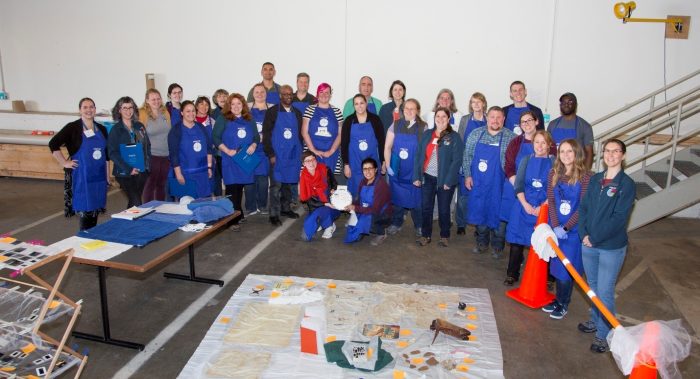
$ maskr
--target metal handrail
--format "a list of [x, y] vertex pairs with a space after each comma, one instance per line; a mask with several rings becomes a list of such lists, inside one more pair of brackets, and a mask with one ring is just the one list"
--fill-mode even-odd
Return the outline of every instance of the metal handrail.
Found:
[[592, 122], [590, 126], [594, 126], [603, 122], [645, 101], [667, 90], [696, 76], [700, 75], [700, 70], [697, 70], [655, 91], [654, 91], [647, 95], [612, 112]]
[[[647, 138], [652, 135], [656, 133], [673, 125], [676, 120], [676, 115], [672, 115], [661, 120], [657, 123], [650, 126], [650, 128], [642, 130], [641, 131], [627, 136], [623, 141], [625, 144], [629, 144], [643, 138]], [[700, 104], [693, 104], [693, 105], [683, 110], [681, 117], [685, 119], [696, 114], [700, 112]]]
[[645, 160], [671, 147], [680, 142], [693, 137], [700, 133], [700, 127], [698, 127], [685, 134], [682, 136], [678, 136], [678, 133], [674, 133], [674, 138], [670, 141], [660, 146], [659, 148], [642, 155], [629, 161], [625, 161], [625, 166], [633, 166], [640, 163]]
[[679, 95], [674, 98], [654, 107], [651, 109], [622, 123], [617, 127], [612, 128], [598, 135], [595, 139], [603, 140], [607, 139], [611, 135], [619, 135], [643, 125], [647, 123], [662, 114], [669, 112], [668, 108], [677, 106], [679, 102], [682, 103], [686, 103], [691, 102], [700, 98], [700, 85]]

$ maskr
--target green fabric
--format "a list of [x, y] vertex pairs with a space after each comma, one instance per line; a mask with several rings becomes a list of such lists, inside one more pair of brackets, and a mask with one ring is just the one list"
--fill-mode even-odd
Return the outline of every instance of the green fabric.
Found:
[[[381, 348], [382, 342], [379, 338], [378, 345], [379, 349], [378, 358], [374, 370], [366, 370], [357, 368], [349, 363], [341, 349], [345, 342], [344, 340], [339, 340], [323, 344], [327, 361], [333, 363], [342, 368], [355, 369], [368, 372], [375, 372], [381, 370], [393, 361], [393, 356], [385, 350]], [[368, 342], [354, 341], [353, 342], [365, 344], [369, 344]]]

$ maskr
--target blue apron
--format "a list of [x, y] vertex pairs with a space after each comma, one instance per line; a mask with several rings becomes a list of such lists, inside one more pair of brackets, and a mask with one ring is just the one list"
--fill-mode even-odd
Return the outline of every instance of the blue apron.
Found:
[[[507, 222], [509, 221], [514, 203], [518, 202], [515, 196], [514, 187], [512, 183], [506, 178], [503, 184], [503, 188], [501, 198], [501, 202], [499, 214], [500, 219]], [[516, 173], [521, 161], [526, 156], [534, 154], [534, 146], [532, 143], [526, 144], [524, 139], [521, 144], [515, 160]]]
[[[478, 128], [486, 126], [486, 118], [484, 115], [484, 119], [480, 121], [473, 118], [471, 114], [464, 133], [463, 142], [466, 147], [466, 142], [470, 133], [474, 130]], [[465, 180], [463, 169], [460, 165], [458, 191], [459, 196], [469, 196], [469, 191], [464, 184]]]
[[[537, 157], [531, 156], [527, 164], [524, 181], [525, 185], [524, 191], [525, 199], [531, 205], [536, 208], [546, 201], [547, 197], [547, 177], [552, 165], [550, 157]], [[534, 230], [537, 219], [537, 216], [526, 213], [520, 201], [516, 201], [512, 206], [506, 232], [506, 242], [527, 246], [531, 245], [531, 236]]]
[[351, 169], [351, 176], [347, 182], [349, 192], [355, 197], [361, 181], [364, 177], [362, 173], [362, 161], [366, 158], [370, 157], [376, 160], [378, 167], [380, 163], [378, 152], [378, 142], [375, 136], [371, 123], [366, 122], [362, 123], [353, 123], [351, 126], [349, 146], [349, 165]]
[[522, 130], [520, 127], [520, 120], [521, 114], [525, 111], [529, 110], [529, 107], [527, 106], [519, 108], [514, 106], [509, 108], [508, 115], [507, 113], [504, 126], [512, 131], [517, 135], [522, 135]]
[[376, 115], [378, 114], [375, 104], [371, 101], [371, 96], [369, 99], [368, 97], [367, 111]]
[[574, 129], [566, 129], [558, 128], [562, 118], [557, 119], [557, 123], [551, 129], [551, 134], [554, 141], [558, 149], [560, 143], [564, 140], [569, 139], [576, 139], [579, 122], [579, 118], [580, 117], [576, 116], [575, 125]]
[[105, 208], [106, 202], [107, 183], [106, 178], [106, 139], [95, 125], [93, 129], [94, 133], [93, 137], [88, 137], [83, 133], [80, 149], [70, 159], [78, 161], [78, 166], [72, 170], [72, 191], [73, 195], [72, 206], [75, 211], [92, 211]]
[[171, 105], [169, 108], [170, 110], [171, 126], [175, 126], [181, 123], [182, 121], [181, 109], [176, 108]]
[[276, 105], [280, 103], [280, 100], [279, 93], [276, 89], [276, 91], [267, 91], [266, 98], [266, 102], [270, 104], [274, 104]]
[[[179, 146], [179, 153], [180, 167], [182, 174], [186, 181], [193, 181], [195, 184], [197, 197], [203, 197], [211, 195], [211, 187], [208, 175], [208, 164], [207, 160], [208, 148], [206, 144], [207, 139], [205, 134], [200, 127], [204, 128], [197, 122], [192, 128], [188, 128], [181, 123], [175, 127], [181, 127], [181, 138]], [[171, 176], [174, 177], [174, 173], [171, 170]]]
[[[212, 194], [215, 195], [218, 187], [220, 191], [221, 179], [218, 175], [217, 164], [217, 160], [212, 158], [212, 176], [209, 180], [210, 185]], [[214, 120], [212, 117], [208, 117], [207, 124], [203, 125], [208, 136], [210, 141], [213, 141], [213, 132]], [[217, 148], [212, 142], [212, 151], [215, 153], [211, 155], [219, 155]]]
[[302, 149], [299, 139], [299, 128], [298, 121], [293, 111], [287, 112], [280, 107], [272, 134], [272, 145], [276, 158], [276, 162], [273, 169], [273, 178], [278, 182], [290, 184], [295, 184], [299, 182], [300, 170], [300, 162]]
[[[233, 121], [227, 120], [225, 128], [222, 137], [223, 144], [229, 149], [233, 149], [237, 150], [237, 154], [248, 154], [241, 148], [247, 148], [252, 143], [254, 138], [253, 134], [253, 130], [250, 122], [240, 117]], [[222, 154], [222, 172], [225, 185], [236, 184], [249, 184], [254, 182], [254, 174], [247, 172], [236, 163], [233, 158], [226, 154]]]
[[[558, 183], [553, 190], [555, 201], [555, 205], [560, 225], [564, 225], [577, 210], [579, 205], [579, 200], [582, 183], [578, 182], [574, 185]], [[567, 232], [567, 239], [558, 241], [560, 249], [564, 252], [566, 256], [576, 270], [583, 275], [584, 269], [582, 261], [581, 247], [581, 243], [577, 225]], [[571, 280], [567, 270], [558, 258], [553, 258], [550, 262], [550, 272], [556, 279], [563, 280]]]
[[471, 164], [470, 170], [473, 181], [473, 186], [470, 192], [468, 204], [469, 213], [467, 219], [468, 224], [479, 225], [485, 225], [495, 230], [499, 224], [499, 209], [501, 197], [501, 193], [505, 176], [503, 169], [501, 166], [500, 147], [503, 137], [502, 132], [497, 145], [491, 145], [479, 142], [487, 130], [483, 130], [477, 141], [475, 149], [474, 157]]
[[292, 106], [298, 110], [303, 115], [305, 112], [306, 108], [309, 104], [307, 102], [301, 101], [294, 101], [293, 103], [292, 101]]
[[[332, 108], [321, 108], [316, 106], [313, 117], [309, 120], [309, 125], [308, 132], [313, 145], [317, 150], [324, 151], [330, 150], [339, 132], [339, 125]], [[317, 156], [317, 160], [325, 165], [332, 170], [335, 170], [338, 159], [339, 151], [337, 150], [332, 156], [325, 158]]]
[[389, 180], [392, 197], [392, 203], [398, 206], [411, 209], [420, 207], [421, 199], [421, 189], [413, 184], [413, 175], [414, 159], [417, 153], [418, 145], [418, 135], [420, 131], [420, 126], [417, 122], [413, 126], [413, 130], [406, 130], [407, 121], [403, 120], [395, 122], [394, 136], [394, 140], [391, 152], [391, 160], [398, 159], [399, 163], [396, 165], [391, 161], [392, 168], [397, 166], [399, 170], [395, 170], [394, 175], [389, 175]]
[[251, 112], [253, 118], [256, 124], [257, 130], [260, 137], [260, 142], [256, 148], [255, 154], [260, 157], [260, 162], [255, 169], [254, 174], [256, 176], [269, 176], [269, 161], [264, 151], [263, 143], [262, 138], [263, 134], [262, 133], [263, 123], [266, 110], [262, 110], [252, 107]]
[[[357, 213], [357, 224], [353, 226], [348, 226], [346, 236], [344, 240], [345, 243], [351, 243], [359, 240], [362, 234], [370, 234], [372, 219], [372, 214], [361, 214]], [[363, 207], [370, 207], [373, 205], [375, 188], [377, 180], [383, 180], [380, 178], [375, 178], [373, 185], [367, 185], [362, 188], [359, 195], [359, 199]]]

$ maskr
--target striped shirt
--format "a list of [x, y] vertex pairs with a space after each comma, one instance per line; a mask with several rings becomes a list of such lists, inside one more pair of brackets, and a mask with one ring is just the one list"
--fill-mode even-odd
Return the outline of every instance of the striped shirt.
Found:
[[[549, 207], [548, 209], [550, 224], [553, 228], [561, 225], [558, 219], [557, 207], [555, 202], [554, 191], [555, 184], [552, 183], [554, 172], [554, 170], [550, 170], [548, 175], [547, 200]], [[579, 195], [579, 205], [583, 198], [583, 197], [587, 190], [591, 176], [590, 172], [583, 174], [580, 181], [581, 185], [581, 191]], [[568, 231], [578, 224], [579, 213], [578, 208], [571, 216], [564, 226]], [[568, 183], [569, 177], [565, 175], [557, 180], [558, 182], [564, 184]]]
[[[311, 119], [315, 113], [315, 111], [318, 106], [317, 104], [314, 104], [307, 106], [304, 113], [303, 118], [307, 119]], [[342, 112], [339, 108], [335, 107], [332, 105], [330, 105], [339, 124], [339, 126], [342, 125], [343, 121], [343, 117]]]

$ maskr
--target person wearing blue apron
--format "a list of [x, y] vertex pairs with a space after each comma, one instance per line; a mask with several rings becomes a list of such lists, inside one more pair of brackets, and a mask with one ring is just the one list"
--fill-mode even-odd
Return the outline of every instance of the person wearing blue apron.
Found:
[[552, 158], [548, 155], [551, 138], [546, 131], [538, 131], [533, 138], [534, 153], [525, 157], [518, 167], [518, 173], [515, 180], [515, 192], [518, 199], [512, 206], [506, 232], [506, 240], [510, 245], [509, 261], [504, 285], [511, 286], [519, 279], [521, 266], [523, 262], [523, 251], [531, 245], [530, 239], [535, 227], [540, 207], [547, 199], [547, 178], [552, 165]]
[[577, 115], [577, 98], [573, 93], [567, 92], [562, 95], [559, 100], [561, 116], [553, 120], [548, 124], [547, 129], [551, 134], [557, 146], [565, 139], [575, 139], [584, 150], [586, 167], [591, 168], [593, 159], [593, 133], [591, 125], [584, 119]]
[[167, 95], [170, 101], [166, 102], [166, 107], [170, 115], [170, 120], [172, 126], [178, 125], [182, 120], [181, 109], [181, 102], [183, 98], [183, 89], [178, 83], [172, 83], [168, 86]]
[[363, 178], [361, 163], [364, 159], [369, 157], [378, 162], [384, 157], [378, 153], [384, 150], [384, 138], [383, 126], [378, 116], [367, 111], [367, 103], [364, 95], [358, 94], [353, 98], [355, 113], [346, 118], [343, 124], [341, 140], [341, 152], [344, 164], [344, 173], [348, 180], [347, 184], [348, 190], [353, 196], [357, 195], [359, 184]]
[[212, 196], [221, 196], [222, 192], [222, 181], [220, 165], [220, 153], [217, 148], [213, 145], [213, 131], [215, 120], [210, 114], [211, 104], [209, 100], [206, 96], [200, 96], [195, 100], [196, 116], [196, 121], [204, 126], [208, 137], [210, 139], [212, 146], [212, 154], [213, 158], [212, 163], [212, 175], [209, 180], [211, 189]]
[[421, 188], [413, 185], [413, 174], [415, 159], [418, 149], [419, 142], [422, 138], [425, 125], [421, 120], [416, 118], [419, 111], [416, 100], [410, 99], [404, 103], [404, 116], [396, 122], [388, 129], [385, 147], [385, 159], [392, 196], [392, 202], [394, 206], [392, 222], [386, 232], [391, 235], [396, 234], [400, 229], [403, 223], [406, 210], [410, 210], [414, 226], [416, 237], [421, 237], [422, 218], [421, 199]]
[[390, 222], [392, 209], [391, 202], [391, 195], [387, 182], [377, 177], [378, 165], [374, 158], [368, 157], [361, 162], [363, 177], [358, 190], [358, 195], [354, 197], [353, 203], [344, 210], [355, 213], [357, 219], [354, 225], [348, 225], [344, 242], [351, 243], [358, 241], [365, 235], [372, 233], [377, 235], [371, 242], [371, 245], [377, 246], [384, 242], [387, 236], [386, 232], [386, 228]]
[[[203, 125], [195, 121], [195, 115], [194, 104], [190, 101], [184, 101], [182, 105], [183, 121], [171, 128], [168, 137], [168, 141], [172, 170], [169, 177], [175, 178], [180, 185], [192, 183], [193, 192], [186, 194], [195, 198], [205, 197], [211, 195], [211, 186], [209, 180], [213, 174], [212, 159], [212, 144]], [[172, 193], [176, 192], [171, 189]]]
[[[88, 229], [96, 225], [99, 212], [105, 211], [108, 176], [106, 161], [107, 157], [107, 132], [105, 127], [95, 122], [94, 117], [96, 110], [94, 101], [89, 98], [82, 98], [79, 103], [79, 109], [81, 118], [64, 126], [57, 134], [53, 136], [49, 143], [52, 154], [65, 170], [65, 184], [64, 195], [68, 197], [65, 202], [67, 218], [76, 213], [80, 216], [79, 226], [80, 230]], [[66, 147], [69, 153], [69, 159], [65, 158], [61, 150], [62, 145]]]
[[[281, 87], [278, 83], [274, 82], [274, 77], [276, 74], [276, 70], [274, 64], [270, 62], [265, 62], [262, 66], [261, 71], [261, 75], [263, 80], [260, 82], [266, 90], [266, 102], [275, 105], [280, 103], [280, 89]], [[253, 91], [255, 86], [252, 87], [247, 96], [247, 102], [254, 102]]]
[[499, 215], [502, 187], [505, 179], [503, 164], [507, 144], [514, 138], [514, 134], [509, 130], [503, 127], [504, 116], [501, 107], [491, 107], [487, 113], [487, 126], [473, 131], [467, 139], [464, 156], [463, 171], [469, 175], [465, 179], [465, 185], [470, 191], [468, 206], [469, 212], [467, 218], [467, 222], [476, 226], [476, 245], [473, 252], [480, 253], [486, 250], [490, 242], [493, 249], [493, 257], [497, 259], [501, 257], [505, 243], [505, 223], [500, 221]]
[[[548, 178], [548, 190], [549, 222], [557, 236], [559, 248], [563, 251], [569, 261], [580, 274], [584, 275], [581, 241], [578, 231], [578, 210], [580, 201], [587, 189], [590, 179], [590, 174], [585, 167], [585, 160], [583, 151], [572, 138], [561, 142], [556, 163]], [[573, 281], [567, 270], [559, 259], [555, 257], [550, 262], [550, 273], [555, 278], [556, 286], [556, 296], [554, 301], [541, 309], [550, 314], [550, 318], [561, 319], [566, 315], [571, 298], [573, 287]]]
[[499, 216], [502, 221], [508, 222], [510, 218], [513, 205], [517, 202], [514, 190], [515, 175], [520, 164], [523, 158], [534, 153], [532, 141], [534, 135], [537, 130], [536, 128], [539, 122], [535, 117], [534, 113], [530, 111], [524, 111], [521, 115], [519, 123], [522, 130], [520, 135], [511, 141], [506, 152], [506, 159], [504, 169], [507, 179], [503, 184], [502, 195]]
[[301, 235], [302, 241], [310, 241], [318, 230], [323, 230], [322, 238], [327, 239], [331, 239], [336, 228], [334, 221], [340, 216], [340, 211], [334, 208], [330, 203], [330, 196], [337, 188], [337, 183], [331, 169], [327, 167], [322, 163], [318, 162], [314, 153], [307, 150], [302, 155], [303, 168], [301, 172], [299, 185], [300, 189], [300, 201], [308, 206], [308, 214], [305, 219]]
[[240, 162], [233, 158], [236, 154], [242, 154], [253, 155], [260, 141], [257, 129], [244, 98], [241, 94], [234, 93], [229, 96], [230, 101], [223, 114], [214, 126], [214, 143], [222, 153], [222, 174], [226, 192], [233, 204], [234, 210], [241, 211], [241, 215], [232, 220], [231, 230], [236, 231], [240, 230], [239, 223], [245, 219], [242, 207], [243, 186], [254, 182], [254, 170], [249, 167], [243, 167]]
[[[458, 132], [465, 146], [468, 136], [476, 129], [486, 126], [486, 117], [485, 113], [487, 104], [485, 96], [479, 92], [476, 92], [470, 97], [469, 108], [470, 113], [462, 117], [459, 123]], [[455, 208], [455, 222], [457, 226], [457, 235], [462, 235], [466, 234], [469, 190], [465, 187], [465, 176], [462, 167], [460, 167], [459, 176], [459, 180], [457, 192], [457, 202]]]
[[544, 128], [543, 122], [544, 118], [541, 109], [531, 104], [526, 101], [527, 91], [523, 82], [519, 81], [513, 81], [510, 86], [510, 97], [513, 103], [503, 108], [504, 114], [506, 119], [504, 124], [506, 128], [510, 130], [517, 135], [522, 135], [522, 128], [519, 123], [522, 113], [529, 110], [535, 113], [535, 118], [541, 122], [537, 129], [542, 131]]
[[340, 142], [340, 123], [343, 121], [338, 119], [341, 111], [330, 104], [332, 89], [327, 83], [321, 83], [318, 87], [317, 93], [318, 103], [307, 108], [307, 112], [304, 115], [302, 127], [302, 135], [308, 149], [312, 151], [316, 156], [317, 160], [333, 170], [335, 169], [338, 161]]
[[[253, 215], [259, 213], [265, 215], [269, 214], [268, 213], [269, 166], [269, 161], [264, 151], [263, 144], [258, 143], [255, 153], [259, 158], [259, 163], [255, 169], [254, 174], [254, 183], [244, 186], [245, 200], [245, 207], [249, 215]], [[265, 114], [268, 108], [274, 105], [266, 103], [265, 89], [261, 83], [253, 87], [253, 93], [254, 101], [249, 104], [252, 117], [255, 122], [258, 133], [262, 139], [262, 131]]]
[[280, 89], [281, 100], [279, 104], [267, 110], [263, 123], [263, 141], [265, 152], [270, 161], [271, 170], [270, 183], [270, 223], [276, 226], [281, 225], [280, 215], [293, 219], [300, 218], [298, 214], [292, 211], [291, 207], [292, 197], [292, 187], [296, 187], [299, 180], [302, 149], [300, 131], [302, 120], [300, 112], [291, 105], [293, 95], [291, 86], [283, 85]]

